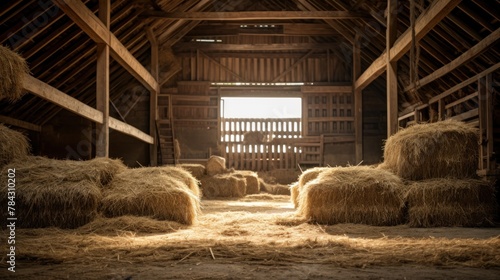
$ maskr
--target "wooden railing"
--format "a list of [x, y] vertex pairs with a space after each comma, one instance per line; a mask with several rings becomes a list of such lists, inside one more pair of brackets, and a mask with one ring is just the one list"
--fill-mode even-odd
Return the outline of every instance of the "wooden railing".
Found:
[[[220, 139], [222, 155], [226, 158], [228, 168], [233, 168], [241, 170], [267, 171], [275, 169], [297, 169], [299, 165], [304, 164], [321, 166], [323, 161], [323, 144], [322, 137], [301, 137], [301, 122], [300, 118], [273, 119], [240, 119], [232, 118], [230, 119], [221, 119], [221, 132]], [[250, 141], [244, 137], [247, 132], [259, 133], [262, 137], [258, 142]]]

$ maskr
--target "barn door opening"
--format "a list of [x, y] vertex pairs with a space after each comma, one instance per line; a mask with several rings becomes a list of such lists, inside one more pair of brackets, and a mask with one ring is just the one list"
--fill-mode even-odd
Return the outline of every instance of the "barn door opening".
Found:
[[301, 113], [302, 109], [301, 98], [277, 98], [221, 97], [221, 124], [220, 139], [223, 153], [227, 161], [229, 167], [244, 170], [265, 171], [275, 169], [292, 169], [296, 167], [296, 155], [301, 152], [293, 145], [302, 135]]

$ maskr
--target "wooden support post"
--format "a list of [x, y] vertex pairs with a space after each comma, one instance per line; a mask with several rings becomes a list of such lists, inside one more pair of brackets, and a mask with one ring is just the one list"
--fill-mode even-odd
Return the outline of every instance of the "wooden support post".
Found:
[[357, 79], [361, 73], [361, 65], [360, 42], [360, 35], [356, 33], [355, 39], [355, 43], [353, 47], [353, 73], [352, 75], [354, 95], [354, 113], [355, 121], [354, 125], [355, 133], [355, 150], [356, 164], [359, 164], [363, 159], [363, 129], [362, 106], [362, 88], [355, 88], [354, 84]]
[[492, 80], [491, 74], [486, 75], [488, 76], [482, 77], [478, 80], [479, 115], [479, 134], [480, 138], [479, 157], [479, 170], [482, 170], [486, 174], [496, 168], [496, 164], [492, 156], [494, 151], [493, 124]]
[[[154, 144], [150, 146], [150, 166], [158, 166], [158, 154], [158, 146], [156, 134], [156, 123], [158, 119], [158, 98], [159, 88], [155, 90], [150, 90], [150, 121], [149, 132], [150, 136], [154, 139]], [[159, 48], [157, 40], [155, 35], [150, 26], [146, 30], [147, 37], [149, 41], [151, 48], [151, 74], [156, 81], [160, 80], [159, 79]], [[172, 110], [169, 107], [168, 110]]]
[[398, 99], [397, 76], [397, 61], [391, 62], [390, 51], [397, 37], [397, 8], [398, 0], [388, 0], [388, 4], [387, 9], [388, 13], [387, 18], [386, 45], [386, 56], [387, 92], [387, 136], [389, 137], [398, 131]]
[[[96, 107], [103, 115], [103, 124], [96, 124], [96, 157], [109, 157], [109, 91], [110, 77], [109, 67], [110, 59], [110, 49], [108, 44], [104, 43], [97, 43], [97, 59], [96, 82]], [[99, 0], [99, 18], [108, 30], [110, 26], [110, 0]]]

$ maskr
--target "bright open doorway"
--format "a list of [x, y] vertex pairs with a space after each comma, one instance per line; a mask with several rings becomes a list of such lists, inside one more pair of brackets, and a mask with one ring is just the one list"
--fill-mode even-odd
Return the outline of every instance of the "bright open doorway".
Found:
[[278, 119], [285, 118], [301, 118], [301, 114], [302, 110], [301, 105], [301, 98], [289, 98], [261, 97], [257, 98], [243, 97], [222, 97], [221, 106], [221, 116], [225, 118], [274, 118]]

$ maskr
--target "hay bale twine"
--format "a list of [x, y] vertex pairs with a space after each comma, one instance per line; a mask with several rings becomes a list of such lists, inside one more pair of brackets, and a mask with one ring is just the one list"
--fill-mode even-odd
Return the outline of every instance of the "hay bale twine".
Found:
[[443, 178], [439, 179], [433, 179], [411, 182], [407, 192], [407, 197], [409, 220], [409, 225], [413, 227], [450, 227], [461, 226], [465, 227], [488, 226], [493, 226], [494, 215], [497, 213], [498, 208], [495, 196], [495, 190], [491, 183], [482, 180], [470, 179], [460, 179]]
[[[9, 170], [15, 168], [15, 205], [17, 218], [16, 225], [20, 227], [34, 228], [45, 227], [76, 228], [91, 222], [97, 215], [98, 206], [102, 198], [101, 186], [97, 181], [86, 175], [84, 169], [73, 166], [71, 161], [60, 161], [37, 157], [29, 157], [26, 161], [17, 160], [5, 166], [1, 171], [0, 180], [6, 183]], [[0, 187], [0, 205], [7, 205], [8, 185], [3, 183]], [[76, 177], [76, 172], [82, 175]], [[8, 214], [3, 210], [3, 215]]]
[[298, 199], [300, 192], [304, 185], [313, 180], [317, 178], [321, 172], [328, 169], [330, 167], [315, 167], [306, 170], [299, 176], [299, 180], [295, 183], [290, 186], [291, 201], [293, 202], [295, 208], [297, 208], [299, 204], [299, 200]]
[[258, 175], [256, 172], [244, 170], [238, 170], [233, 173], [233, 174], [237, 175], [241, 175], [246, 181], [246, 193], [247, 195], [252, 194], [256, 194], [260, 193], [260, 184]]
[[201, 180], [201, 184], [203, 196], [207, 198], [228, 197], [233, 197], [237, 198], [244, 197], [246, 193], [246, 179], [238, 175], [236, 176], [229, 174], [220, 174], [210, 177], [206, 177]]
[[0, 100], [5, 99], [13, 102], [19, 100], [25, 93], [23, 87], [23, 83], [24, 75], [29, 74], [29, 69], [25, 60], [25, 59], [13, 51], [4, 46], [0, 45]]
[[200, 202], [198, 197], [182, 181], [158, 171], [150, 168], [137, 168], [135, 169], [130, 169], [118, 174], [115, 178], [104, 191], [100, 209], [106, 217], [114, 217], [126, 215], [143, 216], [150, 216], [156, 219], [173, 221], [189, 225], [194, 223], [200, 210]]
[[478, 163], [478, 136], [477, 129], [462, 122], [451, 120], [427, 124], [417, 124], [401, 130], [387, 139], [384, 149], [384, 162], [378, 167], [388, 170], [405, 179], [412, 180], [421, 180], [435, 178], [444, 178], [448, 177], [459, 178], [466, 178], [475, 177]]
[[353, 223], [381, 226], [397, 225], [404, 221], [404, 186], [402, 180], [397, 176], [387, 171], [364, 166], [351, 166], [330, 168], [321, 173], [317, 178], [307, 183], [300, 192], [298, 214], [313, 222], [324, 224]]
[[30, 148], [28, 140], [26, 136], [19, 132], [11, 129], [7, 127], [0, 123], [0, 168], [5, 165], [14, 160], [19, 159], [25, 158], [28, 154]]
[[200, 164], [179, 164], [177, 166], [189, 172], [198, 180], [200, 180], [205, 174], [206, 173], [205, 166]]
[[206, 169], [207, 175], [212, 176], [224, 173], [226, 170], [226, 162], [225, 158], [217, 156], [211, 156], [208, 160], [206, 165]]

